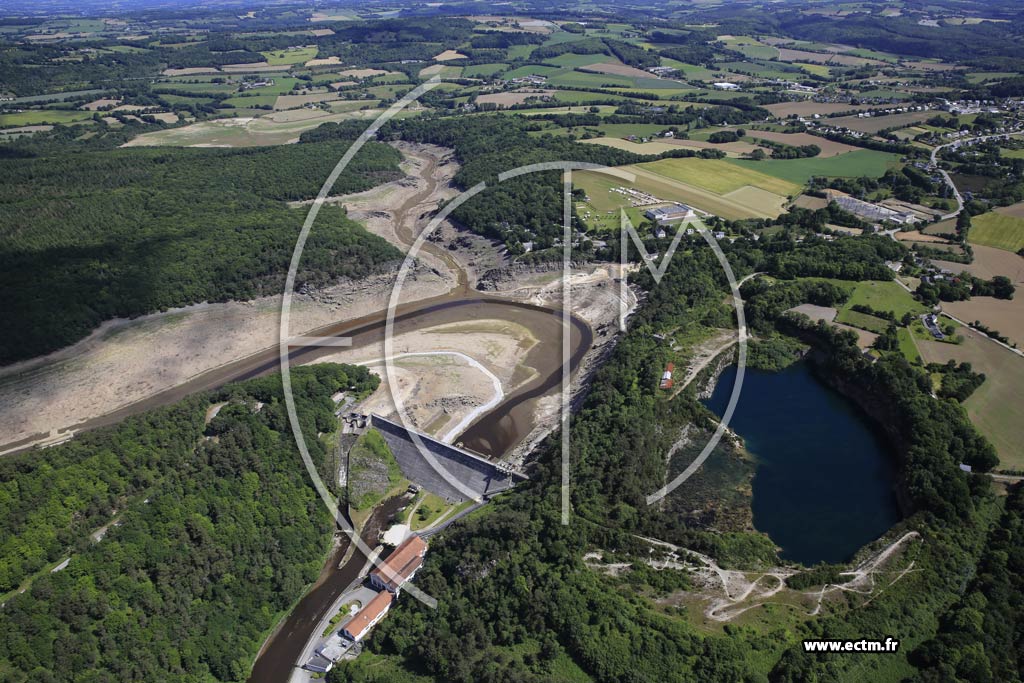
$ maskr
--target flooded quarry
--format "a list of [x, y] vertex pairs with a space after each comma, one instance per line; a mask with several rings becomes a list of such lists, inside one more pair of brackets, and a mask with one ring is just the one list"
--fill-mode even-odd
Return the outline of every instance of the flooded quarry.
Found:
[[[753, 520], [756, 528], [768, 534], [781, 549], [781, 557], [810, 566], [822, 562], [846, 562], [859, 548], [883, 534], [900, 519], [895, 494], [894, 454], [876, 426], [851, 402], [816, 378], [807, 362], [798, 362], [777, 373], [747, 369], [741, 397], [729, 426], [742, 437], [757, 463], [753, 484]], [[735, 365], [725, 369], [711, 398], [704, 403], [719, 416], [725, 410], [736, 374]]]

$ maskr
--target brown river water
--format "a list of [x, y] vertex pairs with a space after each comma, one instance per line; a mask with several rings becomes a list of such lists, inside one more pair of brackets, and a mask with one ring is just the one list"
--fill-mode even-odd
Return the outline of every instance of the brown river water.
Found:
[[[559, 311], [502, 299], [477, 295], [458, 297], [401, 312], [395, 316], [395, 332], [453, 322], [488, 319], [512, 320], [528, 328], [538, 341], [524, 361], [538, 372], [535, 378], [507, 395], [502, 403], [472, 424], [455, 441], [483, 455], [498, 458], [516, 445], [533, 428], [533, 412], [538, 399], [558, 389], [561, 381], [561, 351], [562, 317]], [[287, 680], [311, 633], [333, 603], [354, 580], [365, 563], [365, 557], [358, 551], [342, 566], [337, 566], [348, 547], [347, 539], [334, 554], [317, 583], [300, 601], [265, 646], [254, 666], [248, 683], [283, 683]], [[381, 342], [384, 326], [383, 319], [346, 324], [322, 333], [350, 336], [354, 347]], [[593, 342], [592, 332], [585, 322], [573, 316], [571, 320], [571, 366], [574, 371]], [[405, 503], [396, 498], [375, 511], [361, 537], [369, 547], [376, 545], [378, 533]], [[292, 361], [307, 362], [318, 355], [330, 354], [333, 349], [314, 348], [293, 350]], [[277, 357], [255, 365], [239, 378], [275, 371], [278, 367]]]

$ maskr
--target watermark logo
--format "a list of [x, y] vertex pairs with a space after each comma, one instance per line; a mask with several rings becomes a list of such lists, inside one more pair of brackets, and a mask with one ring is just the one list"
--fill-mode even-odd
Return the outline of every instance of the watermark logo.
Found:
[[[381, 561], [359, 537], [342, 512], [336, 499], [322, 480], [310, 455], [298, 417], [291, 384], [290, 357], [292, 347], [315, 346], [346, 347], [352, 340], [344, 337], [325, 337], [291, 336], [289, 324], [294, 286], [304, 247], [320, 209], [337, 180], [354, 157], [385, 123], [441, 81], [437, 76], [411, 91], [388, 108], [354, 141], [333, 169], [311, 205], [296, 242], [286, 280], [281, 307], [279, 352], [286, 409], [301, 458], [321, 500], [358, 550], [380, 568]], [[636, 176], [624, 170], [585, 162], [555, 161], [526, 165], [508, 170], [498, 175], [496, 184], [532, 173], [556, 171], [561, 172], [563, 205], [561, 248], [561, 371], [560, 394], [561, 478], [561, 522], [568, 525], [571, 511], [571, 461], [572, 305], [572, 247], [574, 240], [572, 221], [573, 171], [596, 172], [620, 179], [626, 184], [634, 182]], [[644, 247], [642, 238], [622, 211], [621, 216], [621, 281], [619, 326], [625, 331], [628, 294], [625, 273], [629, 265], [627, 239], [631, 238], [657, 283], [661, 281], [686, 229], [696, 229], [711, 246], [729, 279], [739, 327], [739, 369], [727, 409], [716, 431], [697, 459], [671, 482], [646, 498], [649, 505], [663, 498], [696, 472], [717, 445], [727, 428], [740, 393], [746, 359], [746, 332], [739, 286], [721, 248], [703, 223], [693, 217], [680, 227], [659, 265]], [[386, 313], [384, 339], [384, 366], [388, 387], [397, 387], [394, 360], [395, 315], [406, 280], [424, 243], [457, 208], [485, 190], [489, 186], [483, 181], [454, 198], [435, 214], [411, 244], [396, 276]], [[392, 399], [400, 421], [425, 462], [466, 499], [480, 501], [481, 495], [446, 468], [438, 459], [410, 423], [409, 412], [400, 393], [392, 390]], [[405, 590], [431, 607], [436, 607], [436, 599], [409, 583]]]

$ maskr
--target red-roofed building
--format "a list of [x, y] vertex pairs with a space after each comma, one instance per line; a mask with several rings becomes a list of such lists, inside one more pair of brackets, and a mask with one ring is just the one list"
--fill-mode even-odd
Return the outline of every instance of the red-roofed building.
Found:
[[674, 364], [669, 361], [663, 374], [659, 385], [661, 389], [668, 389], [672, 387], [674, 382], [673, 381]]
[[343, 628], [342, 633], [345, 637], [355, 641], [361, 640], [377, 622], [388, 612], [395, 598], [391, 593], [385, 591], [379, 593], [364, 606]]
[[404, 541], [377, 567], [372, 570], [369, 576], [371, 585], [379, 590], [386, 591], [397, 595], [403, 585], [411, 579], [422, 564], [427, 548], [426, 542], [417, 535], [412, 535]]

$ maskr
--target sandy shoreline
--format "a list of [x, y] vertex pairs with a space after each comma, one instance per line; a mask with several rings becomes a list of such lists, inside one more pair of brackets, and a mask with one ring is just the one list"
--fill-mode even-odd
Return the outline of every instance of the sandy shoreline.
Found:
[[[0, 375], [0, 445], [16, 442], [41, 433], [58, 434], [81, 423], [126, 406], [236, 360], [258, 353], [279, 344], [281, 297], [267, 297], [253, 301], [196, 305], [127, 321], [110, 321], [83, 341], [48, 356], [5, 368]], [[313, 296], [297, 294], [291, 307], [290, 328], [297, 335], [337, 322], [357, 318], [385, 308], [391, 295], [392, 275], [381, 275], [366, 280], [338, 284]], [[450, 290], [448, 281], [428, 272], [418, 274], [405, 302], [441, 295]]]

